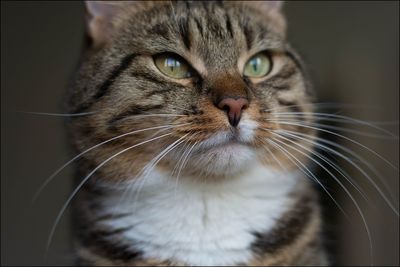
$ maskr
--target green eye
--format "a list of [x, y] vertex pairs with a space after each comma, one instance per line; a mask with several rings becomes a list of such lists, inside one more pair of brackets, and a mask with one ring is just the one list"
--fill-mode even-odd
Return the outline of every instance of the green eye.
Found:
[[249, 59], [245, 65], [244, 70], [243, 72], [244, 76], [256, 78], [262, 77], [266, 75], [270, 72], [272, 65], [270, 58], [265, 52], [262, 52], [255, 55], [251, 58]]
[[188, 78], [192, 76], [190, 69], [189, 64], [179, 57], [179, 56], [171, 54], [165, 53], [166, 54], [162, 54], [155, 56], [154, 60], [155, 64], [160, 71], [167, 76], [173, 78], [177, 79], [181, 79]]

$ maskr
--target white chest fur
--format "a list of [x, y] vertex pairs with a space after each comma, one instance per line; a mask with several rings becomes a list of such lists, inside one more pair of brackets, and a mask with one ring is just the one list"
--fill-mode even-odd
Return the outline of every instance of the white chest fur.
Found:
[[234, 178], [217, 184], [213, 183], [188, 182], [189, 178], [181, 177], [177, 184], [172, 177], [165, 177], [159, 172], [150, 174], [146, 179], [133, 185], [128, 194], [126, 190], [115, 190], [104, 202], [106, 212], [112, 212], [131, 213], [131, 215], [119, 218], [106, 222], [111, 228], [131, 227], [124, 235], [124, 239], [131, 240], [134, 247], [143, 251], [145, 257], [160, 259], [174, 259], [185, 264], [194, 265], [229, 265], [248, 261], [251, 256], [250, 246], [254, 240], [253, 232], [264, 232], [273, 228], [277, 219], [284, 213], [288, 204], [288, 194], [293, 188], [297, 180], [297, 175], [273, 171], [260, 165], [256, 165], [244, 176]]

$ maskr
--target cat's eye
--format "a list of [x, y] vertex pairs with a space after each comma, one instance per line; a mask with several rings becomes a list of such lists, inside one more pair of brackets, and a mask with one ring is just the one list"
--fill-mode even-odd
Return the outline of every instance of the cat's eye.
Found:
[[270, 72], [272, 68], [272, 64], [271, 60], [269, 56], [266, 52], [262, 52], [258, 53], [248, 60], [244, 67], [243, 74], [245, 76], [252, 78], [258, 78], [262, 77], [266, 75]]
[[154, 56], [154, 60], [155, 64], [159, 70], [161, 72], [165, 75], [172, 78], [177, 79], [181, 79], [188, 78], [192, 76], [191, 69], [188, 63], [177, 55], [172, 54], [168, 53], [165, 53]]

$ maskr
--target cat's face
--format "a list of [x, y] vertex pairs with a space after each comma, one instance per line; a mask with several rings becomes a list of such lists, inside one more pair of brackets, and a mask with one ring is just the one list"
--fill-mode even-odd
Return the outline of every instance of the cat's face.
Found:
[[[90, 151], [85, 157], [93, 168], [110, 158], [110, 162], [100, 169], [101, 176], [116, 179], [130, 179], [152, 168], [154, 164], [158, 170], [181, 175], [185, 173], [197, 176], [226, 177], [245, 171], [256, 161], [276, 167], [279, 160], [291, 168], [293, 164], [285, 158], [276, 140], [273, 146], [273, 131], [282, 128], [299, 131], [297, 127], [288, 128], [276, 119], [301, 111], [311, 111], [309, 88], [299, 61], [286, 43], [284, 22], [277, 3], [195, 2], [136, 3], [123, 6], [112, 6], [112, 10], [105, 11], [103, 6], [89, 6], [89, 32], [92, 38], [92, 44], [85, 57], [70, 97], [69, 107], [72, 112], [87, 112], [91, 114], [74, 118], [70, 123], [72, 136], [76, 148], [81, 151], [112, 138], [122, 135]], [[290, 117], [291, 122], [302, 118]]]

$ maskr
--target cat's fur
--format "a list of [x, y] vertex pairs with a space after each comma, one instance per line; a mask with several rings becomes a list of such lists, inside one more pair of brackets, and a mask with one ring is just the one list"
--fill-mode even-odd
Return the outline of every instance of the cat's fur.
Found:
[[[84, 183], [74, 203], [74, 218], [77, 258], [80, 264], [91, 265], [323, 265], [327, 263], [320, 236], [321, 225], [318, 198], [307, 180], [285, 154], [267, 141], [273, 137], [269, 130], [289, 127], [269, 120], [278, 117], [277, 112], [311, 111], [311, 89], [300, 59], [286, 42], [284, 20], [278, 2], [173, 2], [88, 3], [88, 34], [90, 42], [74, 84], [69, 94], [68, 111], [88, 114], [70, 119], [68, 126], [74, 149], [81, 152], [104, 141], [104, 144], [84, 154], [77, 167], [77, 186], [93, 169], [97, 170]], [[164, 52], [172, 52], [179, 55], [192, 65], [198, 74], [195, 78], [182, 81], [167, 77], [158, 71], [151, 56]], [[243, 65], [254, 53], [269, 50], [273, 64], [272, 72], [261, 82], [242, 77]], [[216, 106], [216, 99], [226, 96], [246, 98], [249, 102], [237, 127], [230, 126], [226, 112]], [[304, 156], [288, 148], [289, 152], [304, 160]], [[302, 132], [308, 130], [291, 126], [291, 130]], [[167, 129], [159, 126], [178, 125]], [[110, 139], [125, 134], [122, 138]]]

